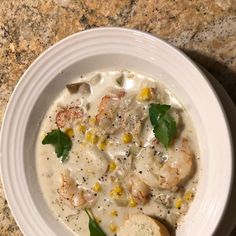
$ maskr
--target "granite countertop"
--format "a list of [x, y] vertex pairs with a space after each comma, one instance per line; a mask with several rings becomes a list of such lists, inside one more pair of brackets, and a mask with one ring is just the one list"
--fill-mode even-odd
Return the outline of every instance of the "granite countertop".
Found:
[[[76, 32], [95, 27], [106, 26], [116, 26], [133, 28], [149, 32], [166, 40], [179, 48], [188, 54], [194, 60], [202, 65], [218, 79], [236, 104], [236, 0], [122, 0], [119, 1], [113, 0], [108, 1], [98, 0], [2, 0], [0, 2], [0, 127], [6, 105], [17, 82], [23, 73], [32, 62], [46, 49], [63, 38]], [[0, 235], [22, 235], [11, 214], [0, 183]]]

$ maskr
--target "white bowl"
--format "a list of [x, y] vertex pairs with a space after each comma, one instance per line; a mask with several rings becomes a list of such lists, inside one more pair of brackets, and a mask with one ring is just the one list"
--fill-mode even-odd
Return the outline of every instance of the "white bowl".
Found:
[[117, 28], [99, 28], [78, 33], [66, 38], [43, 53], [29, 68], [23, 75], [14, 92], [9, 102], [2, 127], [1, 140], [1, 169], [3, 184], [6, 196], [14, 216], [21, 229], [25, 235], [48, 235], [74, 235], [64, 225], [56, 220], [48, 208], [40, 190], [36, 174], [35, 159], [35, 139], [41, 121], [50, 104], [67, 83], [73, 80], [82, 74], [105, 68], [127, 68], [158, 79], [173, 92], [187, 110], [192, 118], [197, 134], [200, 147], [201, 164], [200, 179], [196, 196], [176, 235], [187, 236], [208, 236], [212, 235], [220, 221], [226, 205], [230, 191], [232, 176], [232, 151], [230, 134], [225, 116], [220, 103], [213, 89], [205, 77], [194, 63], [182, 53], [162, 40], [145, 33], [133, 30]]

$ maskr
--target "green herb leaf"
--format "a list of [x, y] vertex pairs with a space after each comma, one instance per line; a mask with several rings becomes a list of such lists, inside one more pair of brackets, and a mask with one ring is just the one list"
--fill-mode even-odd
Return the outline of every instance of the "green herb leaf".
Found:
[[60, 158], [61, 158], [62, 163], [63, 162], [68, 159], [69, 152], [72, 146], [72, 142], [68, 135], [60, 130], [61, 129], [55, 129], [48, 133], [47, 134], [45, 138], [43, 139], [42, 144], [52, 144], [55, 148], [55, 152], [57, 153], [57, 157]]
[[150, 120], [154, 128], [153, 132], [154, 132], [156, 138], [167, 148], [169, 147], [177, 132], [176, 123], [172, 117], [170, 116], [168, 112], [171, 107], [171, 106], [164, 104], [150, 104], [149, 110], [149, 114]]
[[89, 224], [90, 236], [106, 236], [106, 234], [104, 232], [95, 220], [91, 212], [92, 211], [90, 211], [86, 209], [84, 209], [89, 218]]
[[164, 105], [158, 104], [150, 104], [149, 110], [149, 114], [150, 120], [153, 126], [156, 127], [154, 126], [158, 125], [158, 121], [160, 118], [161, 117], [170, 109], [170, 106], [168, 105], [162, 104]]

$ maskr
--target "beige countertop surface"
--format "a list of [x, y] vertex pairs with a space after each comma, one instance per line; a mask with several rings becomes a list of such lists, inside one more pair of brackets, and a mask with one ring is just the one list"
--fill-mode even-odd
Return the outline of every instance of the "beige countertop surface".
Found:
[[[46, 49], [55, 43], [69, 35], [87, 29], [104, 26], [115, 26], [133, 28], [148, 32], [154, 35], [161, 37], [182, 50], [194, 60], [205, 67], [209, 72], [213, 74], [226, 90], [236, 104], [236, 0], [122, 0], [118, 1], [114, 0], [107, 1], [97, 0], [0, 0], [0, 127], [2, 122], [4, 112], [8, 101], [13, 91], [15, 86], [23, 73], [34, 60]], [[22, 235], [11, 214], [0, 183], [0, 236], [13, 235]]]

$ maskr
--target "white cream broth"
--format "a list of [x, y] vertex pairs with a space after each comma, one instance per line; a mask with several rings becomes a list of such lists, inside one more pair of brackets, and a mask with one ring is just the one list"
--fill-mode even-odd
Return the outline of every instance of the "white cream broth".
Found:
[[[100, 225], [107, 235], [116, 235], [126, 219], [133, 213], [142, 213], [157, 218], [166, 225], [172, 232], [178, 226], [194, 197], [196, 190], [198, 179], [199, 160], [198, 143], [193, 126], [187, 112], [174, 95], [157, 80], [126, 70], [106, 70], [102, 71], [96, 71], [78, 78], [74, 83], [83, 82], [90, 84], [90, 91], [84, 91], [81, 86], [79, 91], [73, 94], [66, 88], [62, 91], [46, 113], [40, 128], [36, 145], [36, 157], [37, 173], [41, 189], [48, 205], [58, 219], [63, 222], [77, 235], [85, 236], [89, 235], [88, 218], [82, 208], [90, 208]], [[53, 145], [43, 145], [42, 141], [46, 134], [54, 129], [58, 129], [56, 118], [59, 112], [66, 108], [79, 107], [85, 114], [78, 118], [72, 119], [60, 129], [70, 135], [72, 140], [72, 148], [69, 153], [68, 160], [62, 163], [56, 155]], [[171, 104], [170, 113], [177, 123], [177, 135], [171, 146], [167, 149], [156, 139], [153, 133], [153, 128], [149, 120], [148, 109], [150, 103]], [[126, 120], [128, 128], [133, 113], [137, 115], [138, 121], [127, 131], [125, 127], [119, 128], [119, 119], [111, 124], [110, 120], [103, 122], [104, 110], [100, 109], [100, 116], [96, 116], [99, 112], [99, 105], [106, 94], [115, 103], [107, 107], [115, 112], [115, 116], [131, 116]], [[176, 180], [175, 176], [171, 176], [171, 171], [181, 175], [188, 171], [189, 163], [184, 163], [179, 155], [187, 155], [191, 156], [191, 169], [182, 180], [173, 185]], [[149, 191], [141, 195], [144, 199], [137, 198], [136, 193], [144, 189], [132, 189], [140, 180]], [[66, 197], [62, 184], [62, 176], [67, 176], [71, 181], [67, 190], [73, 193]], [[82, 191], [86, 203], [78, 206], [78, 199], [73, 197], [78, 195], [77, 188]], [[136, 134], [136, 124], [142, 124], [140, 133]], [[167, 176], [171, 179], [170, 184], [161, 176]], [[127, 107], [124, 113], [119, 113], [123, 106]], [[187, 150], [182, 151], [183, 145], [187, 146]], [[69, 189], [73, 184], [73, 190]]]

